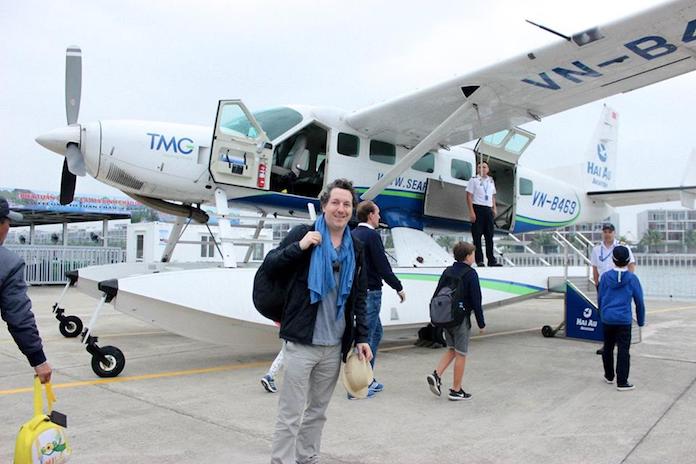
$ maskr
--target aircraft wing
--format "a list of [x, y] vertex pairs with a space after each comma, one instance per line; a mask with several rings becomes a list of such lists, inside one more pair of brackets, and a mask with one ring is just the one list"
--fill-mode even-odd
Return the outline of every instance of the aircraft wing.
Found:
[[656, 203], [672, 201], [681, 201], [684, 206], [694, 208], [691, 205], [696, 195], [696, 185], [690, 186], [664, 188], [658, 188], [623, 190], [588, 192], [587, 194], [590, 199], [596, 201], [602, 201], [614, 207]]
[[[593, 28], [548, 46], [410, 94], [354, 112], [346, 118], [350, 126], [369, 136], [388, 142], [413, 146], [438, 128], [435, 142], [428, 149], [438, 144], [456, 145], [602, 98], [629, 91], [691, 71], [696, 68], [696, 0], [676, 0], [610, 24]], [[454, 121], [448, 121], [444, 129], [439, 126], [451, 116]]]

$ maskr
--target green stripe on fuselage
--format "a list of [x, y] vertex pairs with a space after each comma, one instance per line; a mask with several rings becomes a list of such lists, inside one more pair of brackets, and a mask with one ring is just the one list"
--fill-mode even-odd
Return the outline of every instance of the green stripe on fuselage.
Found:
[[[513, 282], [504, 282], [490, 279], [480, 278], [481, 287], [490, 290], [514, 294], [515, 295], [528, 295], [537, 291], [524, 285]], [[403, 280], [431, 281], [435, 282], [439, 281], [440, 275], [408, 273], [396, 273], [397, 277]]]
[[[397, 190], [389, 189], [385, 189], [378, 195], [394, 196], [417, 199], [421, 200], [424, 198], [424, 194], [422, 193], [409, 192]], [[369, 189], [362, 187], [356, 187], [355, 190], [360, 193], [363, 193]]]

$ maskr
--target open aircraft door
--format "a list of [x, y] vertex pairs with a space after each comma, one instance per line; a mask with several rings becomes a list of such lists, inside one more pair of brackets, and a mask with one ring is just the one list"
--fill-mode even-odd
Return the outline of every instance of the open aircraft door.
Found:
[[512, 230], [514, 225], [516, 201], [517, 169], [517, 164], [521, 156], [535, 138], [535, 134], [520, 128], [516, 127], [511, 129], [506, 129], [479, 139], [475, 147], [477, 165], [481, 160], [487, 161], [490, 169], [489, 174], [495, 179], [496, 191], [497, 215], [494, 219], [496, 227], [505, 230]]
[[272, 146], [266, 134], [251, 113], [240, 100], [220, 100], [218, 108], [212, 144], [209, 169], [213, 180], [217, 183], [265, 190], [269, 190], [270, 167], [272, 158]]

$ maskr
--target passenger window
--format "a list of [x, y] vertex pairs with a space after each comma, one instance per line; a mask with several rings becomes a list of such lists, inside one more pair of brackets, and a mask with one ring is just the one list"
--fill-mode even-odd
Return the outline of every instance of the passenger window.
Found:
[[423, 172], [430, 173], [434, 173], [434, 153], [428, 152], [418, 161], [412, 166], [412, 169]]
[[385, 164], [395, 164], [396, 153], [395, 146], [391, 144], [384, 142], [373, 140], [370, 143], [370, 160]]
[[533, 193], [533, 183], [531, 180], [524, 178], [520, 178], [519, 183], [519, 191], [520, 195], [526, 196], [534, 194]]
[[354, 135], [342, 133], [338, 133], [338, 144], [337, 149], [340, 154], [347, 156], [354, 157], [358, 157], [359, 153], [359, 138]]
[[472, 166], [469, 162], [461, 160], [456, 159], [452, 159], [451, 164], [451, 176], [456, 179], [463, 180], [469, 180], [472, 176]]

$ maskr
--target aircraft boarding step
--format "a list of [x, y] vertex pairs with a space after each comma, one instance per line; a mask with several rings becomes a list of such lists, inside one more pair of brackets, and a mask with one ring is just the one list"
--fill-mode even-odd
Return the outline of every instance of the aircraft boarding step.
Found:
[[[585, 277], [569, 276], [566, 280], [571, 283], [587, 297], [593, 301], [596, 301], [596, 289], [593, 282], [589, 278]], [[565, 287], [566, 277], [562, 276], [551, 276], [548, 280], [548, 288], [550, 292], [565, 293]]]

